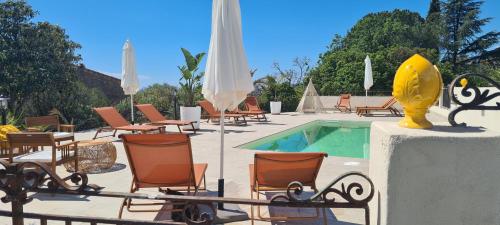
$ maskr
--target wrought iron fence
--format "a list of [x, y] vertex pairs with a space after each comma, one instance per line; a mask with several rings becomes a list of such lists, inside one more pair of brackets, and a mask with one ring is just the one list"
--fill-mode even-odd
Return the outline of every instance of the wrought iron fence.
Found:
[[[285, 194], [278, 194], [268, 200], [191, 196], [169, 195], [162, 194], [152, 195], [137, 193], [105, 192], [97, 185], [89, 184], [86, 174], [75, 173], [65, 178], [58, 177], [47, 165], [32, 162], [16, 163], [9, 163], [0, 159], [0, 163], [4, 168], [0, 170], [0, 188], [6, 195], [0, 200], [4, 203], [11, 203], [11, 211], [0, 211], [0, 216], [12, 217], [12, 225], [24, 225], [24, 219], [31, 219], [38, 220], [41, 225], [45, 225], [52, 221], [62, 221], [67, 225], [77, 222], [88, 223], [92, 225], [101, 224], [141, 225], [164, 224], [214, 224], [217, 212], [213, 204], [220, 203], [260, 206], [296, 207], [303, 208], [356, 208], [364, 210], [365, 223], [369, 225], [369, 208], [368, 203], [374, 196], [374, 186], [370, 179], [361, 173], [353, 172], [342, 175], [311, 197], [302, 198], [303, 186], [298, 182], [291, 182]], [[185, 223], [173, 222], [145, 221], [110, 218], [31, 213], [25, 212], [23, 206], [33, 200], [28, 196], [28, 192], [49, 193], [56, 195], [78, 195], [119, 198], [158, 200], [184, 204], [182, 212]], [[208, 206], [209, 212], [193, 213], [202, 205]]]

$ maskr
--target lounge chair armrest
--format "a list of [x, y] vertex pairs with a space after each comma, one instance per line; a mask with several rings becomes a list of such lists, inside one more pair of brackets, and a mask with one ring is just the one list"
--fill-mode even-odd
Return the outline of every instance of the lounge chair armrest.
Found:
[[73, 133], [75, 128], [75, 125], [69, 124], [60, 124], [59, 126], [59, 130], [62, 132], [66, 132]]

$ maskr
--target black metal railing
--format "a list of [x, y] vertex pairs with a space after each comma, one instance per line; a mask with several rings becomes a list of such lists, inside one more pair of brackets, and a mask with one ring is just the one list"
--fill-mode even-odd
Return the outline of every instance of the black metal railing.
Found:
[[[139, 193], [107, 192], [97, 185], [89, 184], [86, 174], [75, 173], [65, 178], [61, 178], [53, 172], [46, 165], [32, 162], [16, 163], [9, 163], [0, 159], [0, 163], [4, 168], [0, 170], [0, 188], [6, 195], [0, 200], [4, 203], [11, 203], [11, 211], [0, 211], [0, 216], [11, 217], [13, 225], [24, 225], [24, 219], [38, 220], [41, 225], [45, 225], [52, 221], [62, 221], [68, 225], [78, 222], [88, 223], [92, 225], [99, 224], [144, 225], [155, 224], [214, 224], [217, 212], [213, 204], [220, 203], [259, 206], [295, 207], [304, 208], [358, 208], [364, 210], [365, 224], [369, 224], [369, 202], [374, 196], [374, 187], [372, 181], [366, 176], [360, 173], [353, 172], [342, 175], [311, 197], [302, 198], [303, 186], [298, 182], [291, 182], [285, 194], [277, 194], [269, 200], [212, 197], [169, 195], [162, 194], [150, 195]], [[45, 193], [50, 193], [54, 195], [77, 195], [119, 198], [157, 200], [168, 201], [174, 203], [181, 203], [185, 206], [182, 212], [185, 223], [169, 222], [143, 221], [111, 218], [76, 216], [33, 213], [24, 212], [23, 206], [33, 200], [28, 196], [28, 192]], [[201, 213], [193, 213], [202, 205], [207, 206], [208, 211]]]
[[[500, 110], [500, 102], [496, 102], [490, 105], [485, 105], [489, 102], [495, 99], [500, 96], [500, 84], [492, 79], [483, 75], [470, 73], [457, 76], [451, 83], [449, 89], [449, 95], [451, 99], [458, 107], [451, 111], [448, 116], [449, 123], [453, 126], [466, 126], [466, 122], [457, 123], [455, 119], [456, 115], [460, 112], [468, 110]], [[485, 90], [481, 91], [478, 87], [469, 82], [467, 78], [472, 79], [480, 79], [485, 81], [494, 87], [496, 91]], [[473, 98], [468, 101], [464, 101], [459, 98], [457, 93], [455, 93], [455, 86], [458, 86], [459, 83], [462, 87], [462, 90], [459, 92], [462, 97], [469, 98]]]

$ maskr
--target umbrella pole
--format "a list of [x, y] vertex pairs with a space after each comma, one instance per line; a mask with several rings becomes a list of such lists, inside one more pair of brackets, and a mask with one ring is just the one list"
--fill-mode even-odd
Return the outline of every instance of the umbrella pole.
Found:
[[367, 95], [368, 91], [369, 90], [365, 90], [365, 106], [367, 106], [368, 98], [367, 100], [368, 97], [368, 93]]
[[134, 109], [133, 98], [133, 94], [132, 94], [130, 99], [131, 103], [130, 101], [131, 105], [131, 121], [133, 125], [135, 123], [134, 118]]
[[[218, 182], [218, 197], [224, 197], [224, 180], [223, 176], [224, 156], [224, 110], [221, 110], [219, 124], [220, 122], [220, 135], [221, 133], [220, 142], [221, 140], [220, 147], [220, 176]], [[223, 203], [218, 203], [218, 209], [220, 210], [224, 209]]]

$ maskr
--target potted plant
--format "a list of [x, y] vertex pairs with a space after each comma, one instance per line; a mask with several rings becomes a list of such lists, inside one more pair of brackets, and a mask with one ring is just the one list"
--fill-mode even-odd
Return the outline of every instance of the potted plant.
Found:
[[[178, 66], [181, 73], [180, 86], [181, 92], [183, 99], [183, 106], [180, 107], [180, 114], [181, 120], [195, 121], [194, 126], [195, 129], [199, 129], [199, 125], [201, 117], [201, 109], [198, 105], [197, 107], [195, 101], [200, 94], [202, 85], [201, 83], [201, 79], [203, 76], [204, 72], [198, 72], [199, 66], [202, 60], [206, 53], [200, 53], [194, 56], [190, 53], [187, 49], [181, 48], [183, 54], [187, 65]], [[187, 130], [192, 129], [192, 126], [184, 126], [182, 130]]]
[[282, 102], [278, 100], [277, 94], [278, 90], [278, 85], [279, 85], [275, 78], [271, 76], [270, 75], [267, 79], [267, 85], [273, 96], [273, 100], [271, 101], [270, 102], [270, 112], [275, 115], [281, 113], [281, 108]]

